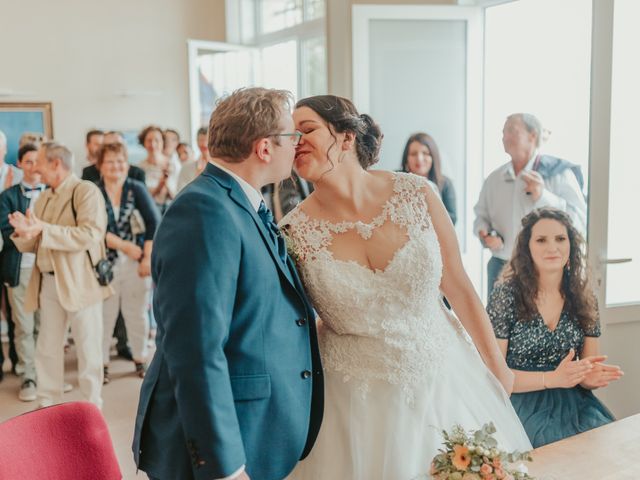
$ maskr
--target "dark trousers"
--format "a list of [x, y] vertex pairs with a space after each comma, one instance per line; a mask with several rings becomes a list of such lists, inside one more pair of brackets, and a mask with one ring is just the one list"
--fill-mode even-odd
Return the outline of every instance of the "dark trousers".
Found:
[[500, 259], [496, 257], [492, 256], [487, 265], [487, 287], [488, 285], [487, 303], [491, 297], [492, 292], [495, 284], [502, 270], [508, 261]]
[[120, 311], [114, 329], [113, 335], [117, 340], [117, 347], [118, 355], [128, 351], [128, 339], [127, 332], [123, 317]]

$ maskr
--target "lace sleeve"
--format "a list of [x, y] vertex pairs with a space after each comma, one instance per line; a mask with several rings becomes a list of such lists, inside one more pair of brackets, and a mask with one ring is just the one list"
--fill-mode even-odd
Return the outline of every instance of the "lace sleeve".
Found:
[[495, 286], [488, 304], [487, 309], [495, 334], [498, 339], [509, 339], [511, 328], [517, 317], [513, 292], [512, 288], [507, 284], [500, 284]]

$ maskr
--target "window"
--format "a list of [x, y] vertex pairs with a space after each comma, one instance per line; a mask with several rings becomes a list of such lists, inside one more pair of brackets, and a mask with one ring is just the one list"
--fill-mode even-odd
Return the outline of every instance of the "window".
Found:
[[257, 84], [273, 88], [284, 88], [292, 91], [297, 98], [326, 93], [327, 85], [325, 17], [326, 5], [324, 0], [227, 0], [227, 35], [229, 40], [257, 50], [258, 73], [256, 77]]

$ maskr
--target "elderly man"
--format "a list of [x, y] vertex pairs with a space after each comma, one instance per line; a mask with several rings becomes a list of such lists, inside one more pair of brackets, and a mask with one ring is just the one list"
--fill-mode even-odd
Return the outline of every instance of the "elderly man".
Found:
[[539, 120], [533, 115], [526, 113], [515, 113], [508, 117], [503, 129], [503, 144], [506, 153], [511, 157], [511, 161], [492, 172], [484, 182], [478, 202], [474, 208], [476, 216], [474, 230], [484, 247], [491, 250], [492, 256], [487, 266], [488, 290], [489, 298], [499, 274], [511, 255], [522, 218], [533, 209], [546, 206], [560, 209], [567, 212], [579, 231], [585, 232], [587, 207], [579, 182], [583, 180], [578, 166], [549, 155], [540, 155], [538, 151], [540, 145], [542, 128]]
[[71, 324], [78, 356], [79, 387], [85, 399], [101, 407], [102, 369], [102, 302], [111, 292], [111, 287], [99, 285], [93, 265], [105, 256], [104, 240], [107, 223], [105, 204], [99, 189], [92, 183], [79, 180], [73, 173], [73, 155], [67, 147], [56, 143], [46, 143], [39, 149], [36, 161], [36, 171], [41, 175], [42, 181], [52, 187], [40, 195], [33, 209], [29, 209], [25, 215], [18, 211], [11, 214], [8, 220], [15, 230], [11, 237], [19, 251], [36, 253], [35, 263], [25, 298], [25, 311], [30, 312], [40, 308], [41, 326], [36, 347], [35, 364], [38, 381], [37, 392], [41, 407], [62, 401], [64, 368], [63, 349], [66, 331]]

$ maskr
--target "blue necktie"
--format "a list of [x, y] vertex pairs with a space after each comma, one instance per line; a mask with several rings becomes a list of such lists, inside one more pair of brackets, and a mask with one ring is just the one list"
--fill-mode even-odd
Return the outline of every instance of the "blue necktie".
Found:
[[285, 240], [274, 221], [273, 213], [265, 206], [264, 202], [261, 202], [257, 213], [265, 226], [280, 258], [285, 266], [287, 265], [287, 252]]

